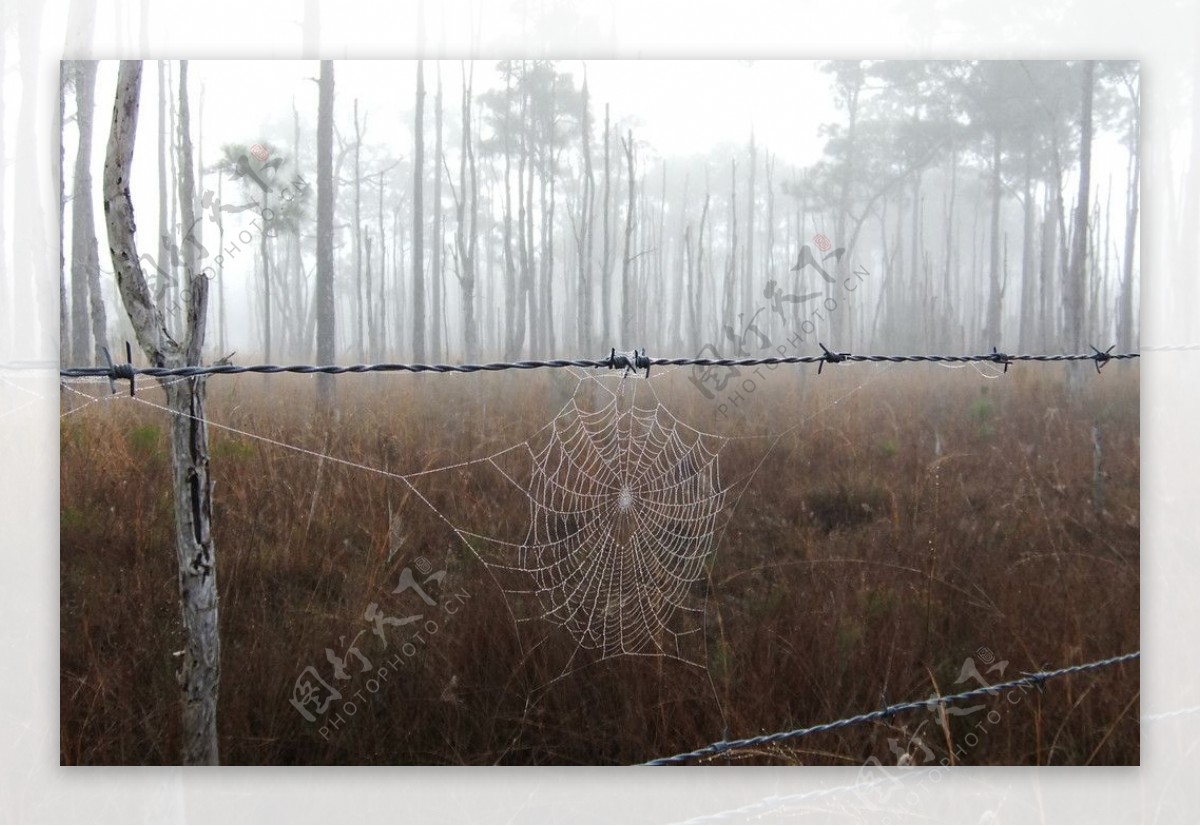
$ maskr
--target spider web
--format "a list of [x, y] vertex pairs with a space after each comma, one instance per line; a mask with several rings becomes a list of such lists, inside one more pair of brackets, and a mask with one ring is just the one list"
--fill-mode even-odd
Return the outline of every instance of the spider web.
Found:
[[529, 531], [520, 549], [518, 570], [531, 576], [545, 618], [565, 627], [582, 647], [605, 655], [654, 653], [680, 655], [680, 635], [697, 630], [685, 615], [699, 613], [691, 591], [704, 575], [704, 563], [713, 546], [716, 519], [726, 496], [719, 482], [718, 453], [701, 434], [681, 424], [661, 403], [650, 409], [633, 404], [622, 410], [619, 395], [596, 411], [582, 410], [574, 398], [552, 423], [541, 447], [531, 449], [533, 465], [529, 488]]
[[[517, 624], [549, 623], [570, 633], [580, 651], [592, 651], [601, 659], [625, 655], [666, 656], [703, 666], [703, 628], [706, 564], [714, 546], [729, 488], [721, 484], [718, 455], [727, 438], [695, 430], [673, 416], [643, 379], [582, 375], [572, 395], [553, 419], [524, 442], [482, 459], [405, 477], [423, 499], [449, 523], [501, 586]], [[480, 520], [495, 523], [498, 529], [487, 533], [469, 527]], [[498, 479], [481, 478], [481, 463], [498, 474]], [[437, 479], [446, 471], [464, 474], [457, 480]], [[511, 519], [513, 510], [525, 518]]]

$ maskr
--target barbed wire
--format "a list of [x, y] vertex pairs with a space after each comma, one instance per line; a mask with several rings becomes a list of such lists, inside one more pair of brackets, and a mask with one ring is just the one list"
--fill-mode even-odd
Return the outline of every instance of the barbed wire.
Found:
[[829, 723], [735, 740], [719, 741], [692, 751], [655, 759], [642, 764], [651, 766], [682, 765], [692, 761], [717, 756], [732, 751], [771, 745], [798, 739], [814, 734], [833, 731], [890, 718], [901, 713], [920, 710], [934, 710], [938, 707], [996, 695], [1002, 692], [1015, 689], [1039, 687], [1050, 680], [1119, 665], [1140, 658], [1140, 650], [1118, 656], [1050, 671], [1042, 671], [1024, 674], [1018, 679], [953, 694], [897, 704]]
[[263, 364], [246, 366], [223, 363], [174, 367], [135, 367], [132, 363], [132, 347], [126, 343], [126, 363], [114, 364], [106, 349], [107, 366], [60, 368], [61, 379], [106, 378], [111, 382], [129, 380], [131, 395], [135, 392], [134, 382], [137, 376], [187, 378], [218, 375], [269, 374], [331, 375], [398, 372], [421, 373], [468, 373], [564, 368], [620, 369], [629, 372], [644, 372], [647, 378], [654, 366], [744, 367], [791, 364], [818, 364], [818, 374], [825, 365], [849, 362], [930, 363], [969, 363], [988, 362], [1004, 366], [1005, 373], [1011, 364], [1018, 362], [1093, 362], [1098, 373], [1108, 361], [1140, 358], [1140, 353], [1112, 353], [1114, 346], [1102, 351], [1094, 347], [1091, 354], [1006, 354], [994, 348], [991, 353], [968, 355], [923, 354], [905, 355], [876, 354], [866, 355], [830, 350], [820, 343], [822, 354], [806, 355], [736, 358], [648, 357], [644, 351], [617, 352], [614, 347], [607, 357], [599, 359], [559, 359], [457, 364], [392, 363], [321, 366], [304, 364], [288, 365]]

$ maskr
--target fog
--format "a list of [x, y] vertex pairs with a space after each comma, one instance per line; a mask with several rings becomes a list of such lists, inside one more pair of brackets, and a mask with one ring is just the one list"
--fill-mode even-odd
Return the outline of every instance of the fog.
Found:
[[[720, 61], [469, 61], [423, 60], [421, 242], [414, 245], [417, 61], [334, 61], [333, 322], [336, 362], [585, 357], [644, 347], [657, 356], [818, 352], [818, 341], [855, 352], [1069, 352], [1137, 342], [1137, 198], [1130, 145], [1138, 127], [1136, 62], [1094, 62], [1085, 260], [1076, 262], [1084, 62]], [[188, 89], [199, 217], [191, 235], [181, 226], [178, 178], [179, 63], [146, 62], [131, 188], [142, 266], [173, 331], [181, 329], [184, 249], [195, 243], [199, 265], [212, 284], [205, 361], [236, 351], [235, 361], [314, 361], [316, 349], [318, 61], [191, 61]], [[97, 71], [90, 164], [107, 345], [133, 339], [104, 242], [102, 184], [118, 63], [102, 60]], [[70, 216], [79, 133], [73, 64], [65, 63], [63, 151], [66, 212]], [[64, 302], [78, 332], [89, 302], [69, 276], [77, 253], [72, 221], [65, 220]], [[271, 310], [264, 313], [263, 226]], [[65, 334], [63, 353], [95, 355]], [[470, 134], [464, 163], [463, 108], [466, 85]]]

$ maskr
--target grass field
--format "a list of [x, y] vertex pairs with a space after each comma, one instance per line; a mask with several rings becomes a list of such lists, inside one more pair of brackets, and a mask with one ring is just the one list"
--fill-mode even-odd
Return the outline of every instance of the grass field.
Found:
[[[719, 542], [692, 594], [705, 611], [697, 640], [705, 668], [664, 657], [618, 657], [597, 662], [565, 629], [547, 622], [514, 623], [527, 607], [507, 599], [488, 570], [403, 480], [315, 456], [320, 453], [398, 474], [443, 467], [524, 441], [559, 410], [575, 386], [566, 372], [449, 376], [351, 376], [338, 379], [339, 414], [332, 420], [314, 416], [315, 382], [306, 377], [216, 377], [209, 382], [209, 419], [238, 431], [210, 429], [222, 655], [219, 730], [223, 764], [607, 764], [636, 762], [720, 740], [821, 723], [891, 703], [977, 687], [962, 669], [969, 658], [989, 683], [1139, 648], [1139, 402], [1137, 366], [1115, 365], [1082, 380], [1079, 394], [1068, 397], [1063, 365], [1018, 365], [994, 379], [970, 367], [842, 365], [823, 371], [782, 367], [724, 416], [677, 371], [651, 380], [663, 405], [685, 424], [732, 438], [720, 452], [721, 479], [740, 481], [722, 512]], [[61, 759], [64, 764], [176, 763], [180, 709], [172, 652], [182, 649], [172, 532], [167, 413], [126, 397], [93, 403], [64, 391], [61, 431]], [[799, 740], [793, 746], [725, 756], [719, 762], [857, 765], [865, 761], [974, 764], [1138, 764], [1138, 679], [1136, 663], [988, 701], [961, 715], [916, 714]], [[511, 492], [468, 489], [473, 468], [421, 483], [433, 502], [454, 497], [454, 525], [519, 529], [529, 512]], [[406, 566], [426, 585], [436, 629], [411, 640], [423, 621], [373, 634], [363, 615], [372, 604], [395, 618], [421, 601], [393, 591]], [[310, 723], [291, 702], [297, 679], [310, 665], [344, 697]], [[346, 680], [336, 680], [324, 651], [361, 653], [345, 659]], [[138, 398], [162, 404], [163, 392], [146, 380]], [[247, 434], [307, 449], [300, 453]], [[1094, 427], [1102, 444], [1097, 474]]]

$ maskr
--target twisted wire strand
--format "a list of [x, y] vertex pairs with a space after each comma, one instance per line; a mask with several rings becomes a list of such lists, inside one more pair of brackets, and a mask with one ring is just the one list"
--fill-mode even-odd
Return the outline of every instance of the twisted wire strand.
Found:
[[974, 689], [955, 694], [896, 704], [836, 721], [808, 727], [735, 740], [719, 741], [691, 751], [648, 761], [642, 765], [656, 766], [667, 765], [682, 765], [692, 761], [711, 757], [735, 750], [759, 747], [799, 739], [809, 735], [838, 730], [889, 718], [905, 712], [921, 710], [933, 710], [942, 705], [948, 705], [991, 696], [1014, 689], [1037, 687], [1051, 680], [1119, 665], [1140, 658], [1140, 650], [1118, 656], [1050, 671], [1043, 671], [1024, 674], [1021, 678]]
[[329, 375], [396, 372], [423, 373], [468, 373], [564, 368], [623, 369], [627, 371], [646, 371], [655, 366], [742, 367], [789, 364], [832, 364], [845, 362], [906, 363], [920, 362], [943, 363], [990, 362], [1006, 366], [1015, 362], [1066, 362], [1093, 361], [1098, 369], [1109, 361], [1139, 358], [1139, 353], [1113, 353], [1094, 349], [1091, 354], [1008, 354], [997, 352], [969, 355], [916, 354], [910, 355], [875, 354], [867, 355], [831, 351], [822, 346], [822, 354], [746, 358], [647, 357], [644, 350], [625, 353], [612, 352], [608, 357], [599, 359], [558, 359], [505, 362], [447, 364], [389, 363], [346, 365], [244, 365], [221, 364], [172, 367], [135, 367], [130, 363], [101, 366], [60, 368], [60, 377], [66, 379], [101, 377], [116, 380], [131, 380], [137, 376], [156, 377], [192, 377], [254, 373], [261, 374], [324, 374]]

